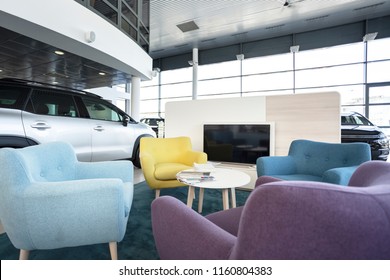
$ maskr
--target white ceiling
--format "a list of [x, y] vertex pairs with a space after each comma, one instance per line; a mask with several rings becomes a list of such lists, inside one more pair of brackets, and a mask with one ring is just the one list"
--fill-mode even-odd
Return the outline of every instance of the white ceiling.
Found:
[[[390, 0], [289, 0], [289, 5], [285, 6], [286, 0], [150, 0], [151, 15], [150, 32], [150, 54], [154, 59], [188, 52], [193, 48], [205, 49], [239, 43], [274, 37], [317, 29], [359, 21], [386, 15], [390, 15]], [[194, 20], [199, 29], [183, 33], [176, 25]]]

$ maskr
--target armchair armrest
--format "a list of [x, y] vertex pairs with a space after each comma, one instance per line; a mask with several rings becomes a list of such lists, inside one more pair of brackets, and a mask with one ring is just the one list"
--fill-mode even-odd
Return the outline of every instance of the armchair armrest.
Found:
[[203, 152], [190, 150], [192, 151], [187, 151], [185, 155], [183, 157], [183, 163], [190, 166], [193, 166], [193, 163], [206, 163], [207, 161], [207, 154]]
[[76, 166], [76, 179], [82, 179], [105, 178], [116, 178], [120, 179], [124, 182], [132, 182], [133, 180], [134, 167], [132, 162], [123, 160], [124, 161], [115, 161], [93, 162], [78, 162]]
[[255, 188], [264, 184], [275, 182], [284, 181], [281, 179], [270, 176], [264, 175], [259, 177], [258, 177], [255, 183]]
[[[26, 225], [31, 242], [30, 247], [22, 248], [27, 250], [38, 248], [52, 249], [57, 248], [101, 243], [109, 241], [121, 241], [125, 232], [127, 220], [129, 215], [131, 203], [125, 203], [125, 200], [132, 199], [133, 190], [131, 186], [125, 184], [119, 179], [92, 179], [90, 180], [80, 180], [56, 182], [41, 182], [30, 185], [23, 194], [24, 206], [24, 212]], [[131, 194], [131, 197], [124, 197], [124, 193]], [[123, 191], [128, 186], [131, 190]], [[42, 231], [49, 234], [42, 235]]]
[[349, 184], [349, 181], [352, 175], [357, 168], [359, 166], [352, 166], [350, 167], [342, 167], [330, 169], [324, 172], [323, 177], [323, 182], [331, 183], [341, 185], [345, 185], [345, 186]]
[[258, 177], [265, 175], [285, 175], [294, 174], [296, 171], [296, 167], [294, 159], [290, 156], [272, 156], [268, 157], [259, 157], [256, 162], [257, 173]]
[[157, 249], [161, 259], [227, 259], [230, 253], [236, 239], [233, 235], [223, 230], [211, 222], [188, 207], [180, 201], [172, 197], [164, 196], [154, 200], [152, 204], [152, 227]]

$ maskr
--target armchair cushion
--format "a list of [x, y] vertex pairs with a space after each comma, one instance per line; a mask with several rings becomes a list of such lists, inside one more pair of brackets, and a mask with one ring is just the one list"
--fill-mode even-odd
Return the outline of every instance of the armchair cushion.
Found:
[[187, 169], [192, 168], [193, 166], [180, 163], [159, 163], [155, 165], [155, 178], [159, 180], [176, 180], [176, 174], [181, 171]]
[[259, 177], [265, 175], [276, 177], [285, 180], [294, 180], [319, 181], [343, 185], [347, 185], [352, 174], [359, 164], [371, 160], [371, 153], [370, 146], [365, 143], [332, 143], [318, 142], [307, 140], [294, 140], [291, 144], [289, 151], [288, 156], [281, 156], [259, 157], [256, 162], [257, 166], [257, 173]]

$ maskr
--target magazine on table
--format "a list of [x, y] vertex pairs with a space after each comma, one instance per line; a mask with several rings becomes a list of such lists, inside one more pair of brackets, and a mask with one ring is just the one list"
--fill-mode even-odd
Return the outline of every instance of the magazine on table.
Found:
[[185, 183], [189, 182], [193, 182], [211, 181], [215, 179], [214, 176], [211, 175], [211, 172], [195, 171], [191, 171], [193, 170], [189, 171], [183, 171], [179, 172], [177, 176], [178, 180]]

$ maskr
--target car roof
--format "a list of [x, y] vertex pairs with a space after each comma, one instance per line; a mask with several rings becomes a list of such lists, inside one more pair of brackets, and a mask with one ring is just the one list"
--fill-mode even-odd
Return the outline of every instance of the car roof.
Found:
[[21, 86], [25, 86], [33, 88], [46, 89], [53, 89], [65, 92], [83, 95], [85, 96], [89, 96], [97, 98], [102, 99], [102, 97], [93, 93], [76, 89], [71, 88], [63, 86], [55, 85], [47, 83], [44, 83], [33, 81], [21, 79], [9, 78], [1, 78], [0, 80], [1, 84], [17, 85]]
[[347, 112], [341, 112], [341, 116], [349, 116], [356, 115], [363, 116], [363, 115], [357, 112], [351, 111]]

